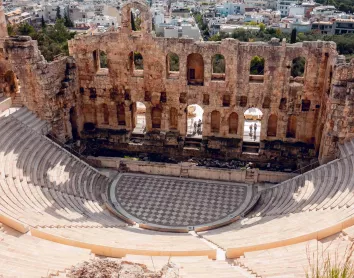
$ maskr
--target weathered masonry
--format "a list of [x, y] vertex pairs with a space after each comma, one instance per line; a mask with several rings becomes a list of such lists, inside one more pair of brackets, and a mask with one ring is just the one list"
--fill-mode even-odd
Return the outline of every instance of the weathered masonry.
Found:
[[[48, 64], [40, 54], [36, 42], [27, 37], [2, 39], [1, 80], [3, 94], [11, 96], [52, 123], [52, 131], [60, 140], [80, 139], [89, 149], [121, 151], [127, 153], [155, 153], [177, 158], [194, 156], [199, 157], [237, 158], [264, 162], [292, 158], [307, 159], [319, 156], [321, 163], [335, 158], [337, 143], [353, 136], [354, 129], [353, 96], [354, 72], [353, 61], [349, 64], [337, 53], [335, 43], [318, 41], [289, 44], [274, 39], [267, 43], [261, 42], [245, 43], [230, 38], [219, 42], [196, 42], [190, 39], [156, 38], [151, 30], [151, 16], [147, 5], [134, 1], [123, 6], [121, 28], [116, 32], [78, 37], [69, 42], [70, 56], [62, 58]], [[244, 137], [248, 130], [245, 113], [249, 108], [256, 108], [262, 113], [257, 118], [259, 137], [252, 142], [245, 141]], [[138, 9], [142, 16], [141, 31], [132, 31], [131, 9]], [[254, 56], [259, 63], [254, 64]]]

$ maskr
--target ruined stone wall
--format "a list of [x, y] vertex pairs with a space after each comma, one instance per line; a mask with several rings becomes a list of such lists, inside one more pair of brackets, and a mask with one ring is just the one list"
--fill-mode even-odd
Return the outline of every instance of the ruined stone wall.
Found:
[[[68, 122], [68, 109], [65, 107], [71, 107], [75, 101], [75, 93], [78, 88], [77, 84], [75, 64], [72, 58], [66, 57], [62, 57], [50, 63], [45, 60], [38, 49], [37, 42], [28, 37], [17, 37], [15, 38], [7, 38], [1, 42], [3, 46], [0, 59], [0, 89], [3, 94], [24, 105], [43, 119], [48, 120], [52, 125], [53, 132], [62, 140], [71, 138], [71, 127], [67, 127]], [[9, 76], [13, 77], [9, 83]], [[16, 83], [15, 87], [12, 83]]]
[[[145, 144], [149, 145], [151, 140], [160, 141], [160, 145], [181, 145], [180, 140], [184, 140], [187, 128], [187, 105], [198, 104], [203, 108], [203, 141], [205, 148], [220, 150], [233, 156], [239, 156], [241, 152], [244, 118], [244, 112], [251, 107], [259, 108], [263, 113], [261, 129], [261, 149], [260, 154], [268, 158], [281, 155], [283, 151], [292, 152], [295, 157], [300, 149], [286, 147], [298, 142], [313, 150], [307, 156], [315, 156], [320, 145], [322, 133], [320, 117], [324, 113], [322, 109], [323, 94], [327, 87], [329, 63], [337, 56], [335, 44], [330, 42], [305, 42], [290, 45], [276, 40], [266, 43], [262, 42], [246, 43], [231, 39], [226, 39], [220, 42], [196, 42], [190, 39], [175, 39], [157, 38], [144, 30], [137, 32], [130, 29], [127, 21], [118, 32], [106, 33], [98, 35], [79, 37], [69, 43], [70, 52], [77, 63], [81, 102], [83, 113], [79, 118], [79, 132], [83, 131], [83, 123], [93, 123], [97, 132], [90, 138], [100, 136], [109, 144], [127, 143], [134, 127], [134, 102], [143, 102], [146, 107], [146, 127]], [[202, 56], [204, 77], [201, 84], [194, 85], [187, 79], [189, 58], [197, 54]], [[215, 54], [223, 55], [226, 62], [225, 80], [213, 79], [212, 66], [212, 59]], [[250, 76], [250, 62], [253, 56], [262, 56], [265, 60], [264, 76]], [[304, 77], [291, 78], [291, 69], [293, 58], [304, 57], [306, 61]], [[167, 58], [168, 53], [176, 53], [179, 58], [179, 73], [169, 74]], [[142, 53], [144, 68], [142, 72], [133, 69], [131, 55], [134, 51]], [[100, 51], [105, 51], [108, 59], [108, 69], [99, 69], [96, 54]], [[159, 128], [153, 128], [152, 112], [154, 108], [162, 109], [161, 124]], [[271, 115], [276, 116], [276, 136], [267, 136], [268, 120]], [[219, 130], [213, 132], [211, 128], [211, 113], [217, 110], [220, 114]], [[294, 139], [287, 136], [289, 116], [296, 117], [295, 123], [296, 135]], [[236, 112], [238, 116], [237, 134], [230, 133], [229, 116]], [[124, 104], [125, 125], [119, 125], [117, 120], [118, 106]], [[177, 129], [171, 128], [171, 109], [177, 109], [178, 113]], [[110, 133], [107, 130], [126, 130], [125, 136]], [[310, 102], [309, 108], [303, 112], [302, 105], [304, 100]], [[108, 107], [109, 121], [104, 120], [106, 109], [104, 105]], [[127, 14], [131, 6], [124, 6], [122, 14]], [[225, 97], [231, 100], [226, 107], [222, 102]], [[149, 139], [150, 134], [156, 134]]]

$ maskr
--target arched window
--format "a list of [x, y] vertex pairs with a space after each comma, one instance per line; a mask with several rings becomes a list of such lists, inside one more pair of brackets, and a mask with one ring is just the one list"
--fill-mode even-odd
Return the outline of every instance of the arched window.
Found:
[[212, 80], [225, 80], [225, 60], [224, 56], [220, 54], [217, 54], [212, 57]]
[[169, 53], [168, 54], [166, 59], [167, 65], [168, 77], [171, 78], [178, 78], [179, 74], [179, 56], [176, 54], [171, 52]]
[[108, 68], [108, 60], [107, 55], [104, 51], [100, 51], [100, 55], [99, 59], [100, 63], [100, 67], [101, 69]]
[[277, 133], [277, 116], [273, 114], [269, 116], [268, 123], [267, 136], [271, 137], [275, 137]]
[[99, 52], [100, 51], [96, 50], [94, 51], [93, 51], [92, 55], [94, 67], [94, 71], [96, 72], [98, 71], [100, 66], [99, 59]]
[[102, 104], [102, 108], [103, 120], [103, 124], [104, 124], [108, 125], [109, 123], [109, 110], [107, 104]]
[[290, 115], [288, 119], [287, 130], [286, 137], [289, 138], [296, 138], [297, 119], [298, 118], [294, 115]]
[[302, 111], [306, 112], [310, 110], [311, 105], [311, 101], [306, 99], [302, 100]]
[[211, 116], [211, 132], [216, 133], [218, 133], [220, 130], [220, 112], [218, 111], [212, 111]]
[[129, 55], [130, 67], [131, 73], [134, 75], [138, 76], [142, 76], [143, 74], [144, 65], [143, 58], [142, 54], [139, 52], [131, 52]]
[[187, 60], [187, 75], [188, 85], [203, 85], [204, 83], [204, 63], [203, 58], [200, 54], [196, 53], [193, 53], [188, 55]]
[[152, 109], [152, 127], [155, 128], [161, 128], [161, 124], [162, 110], [160, 108], [156, 107], [155, 107], [153, 108]]
[[285, 98], [281, 98], [279, 108], [281, 110], [286, 110], [287, 103], [287, 99]]
[[230, 114], [229, 119], [229, 133], [232, 134], [237, 134], [238, 128], [238, 114], [235, 112], [234, 112]]
[[75, 141], [79, 139], [78, 127], [77, 122], [77, 115], [75, 107], [72, 107], [70, 110], [70, 120], [72, 135], [73, 140]]
[[172, 107], [170, 110], [170, 129], [177, 129], [178, 127], [178, 112], [176, 108]]
[[7, 71], [4, 76], [5, 86], [4, 91], [5, 89], [5, 93], [14, 94], [19, 93], [19, 81], [16, 76], [14, 72], [12, 71]]
[[118, 104], [117, 107], [117, 113], [118, 125], [124, 126], [126, 125], [125, 114], [125, 106], [122, 102], [122, 104]]
[[251, 59], [250, 66], [250, 74], [249, 81], [253, 83], [263, 83], [264, 79], [264, 76], [265, 62], [264, 58], [259, 56], [255, 56]]
[[140, 10], [138, 9], [131, 9], [131, 27], [132, 31], [141, 31], [143, 22], [142, 21], [142, 15]]
[[291, 76], [294, 77], [303, 77], [305, 72], [306, 59], [303, 57], [298, 57], [294, 59], [293, 59], [292, 63], [291, 72]]
[[267, 97], [267, 95], [264, 99], [263, 103], [262, 108], [269, 109], [270, 107], [271, 101], [270, 97]]

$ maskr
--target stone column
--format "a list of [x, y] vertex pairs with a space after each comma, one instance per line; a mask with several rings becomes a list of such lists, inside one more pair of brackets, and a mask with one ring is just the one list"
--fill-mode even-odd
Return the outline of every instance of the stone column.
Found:
[[4, 1], [0, 0], [0, 39], [3, 38], [7, 37], [8, 35], [6, 20], [5, 15], [3, 4], [3, 2]]

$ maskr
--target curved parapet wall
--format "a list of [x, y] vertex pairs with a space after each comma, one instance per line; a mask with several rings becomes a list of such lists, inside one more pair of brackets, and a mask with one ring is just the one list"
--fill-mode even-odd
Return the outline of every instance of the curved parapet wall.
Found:
[[120, 174], [111, 185], [109, 191], [109, 200], [113, 206], [121, 216], [134, 222], [141, 227], [154, 230], [179, 232], [198, 231], [211, 229], [229, 224], [239, 219], [257, 200], [258, 196], [255, 188], [251, 185], [191, 179], [156, 176], [133, 174]]

